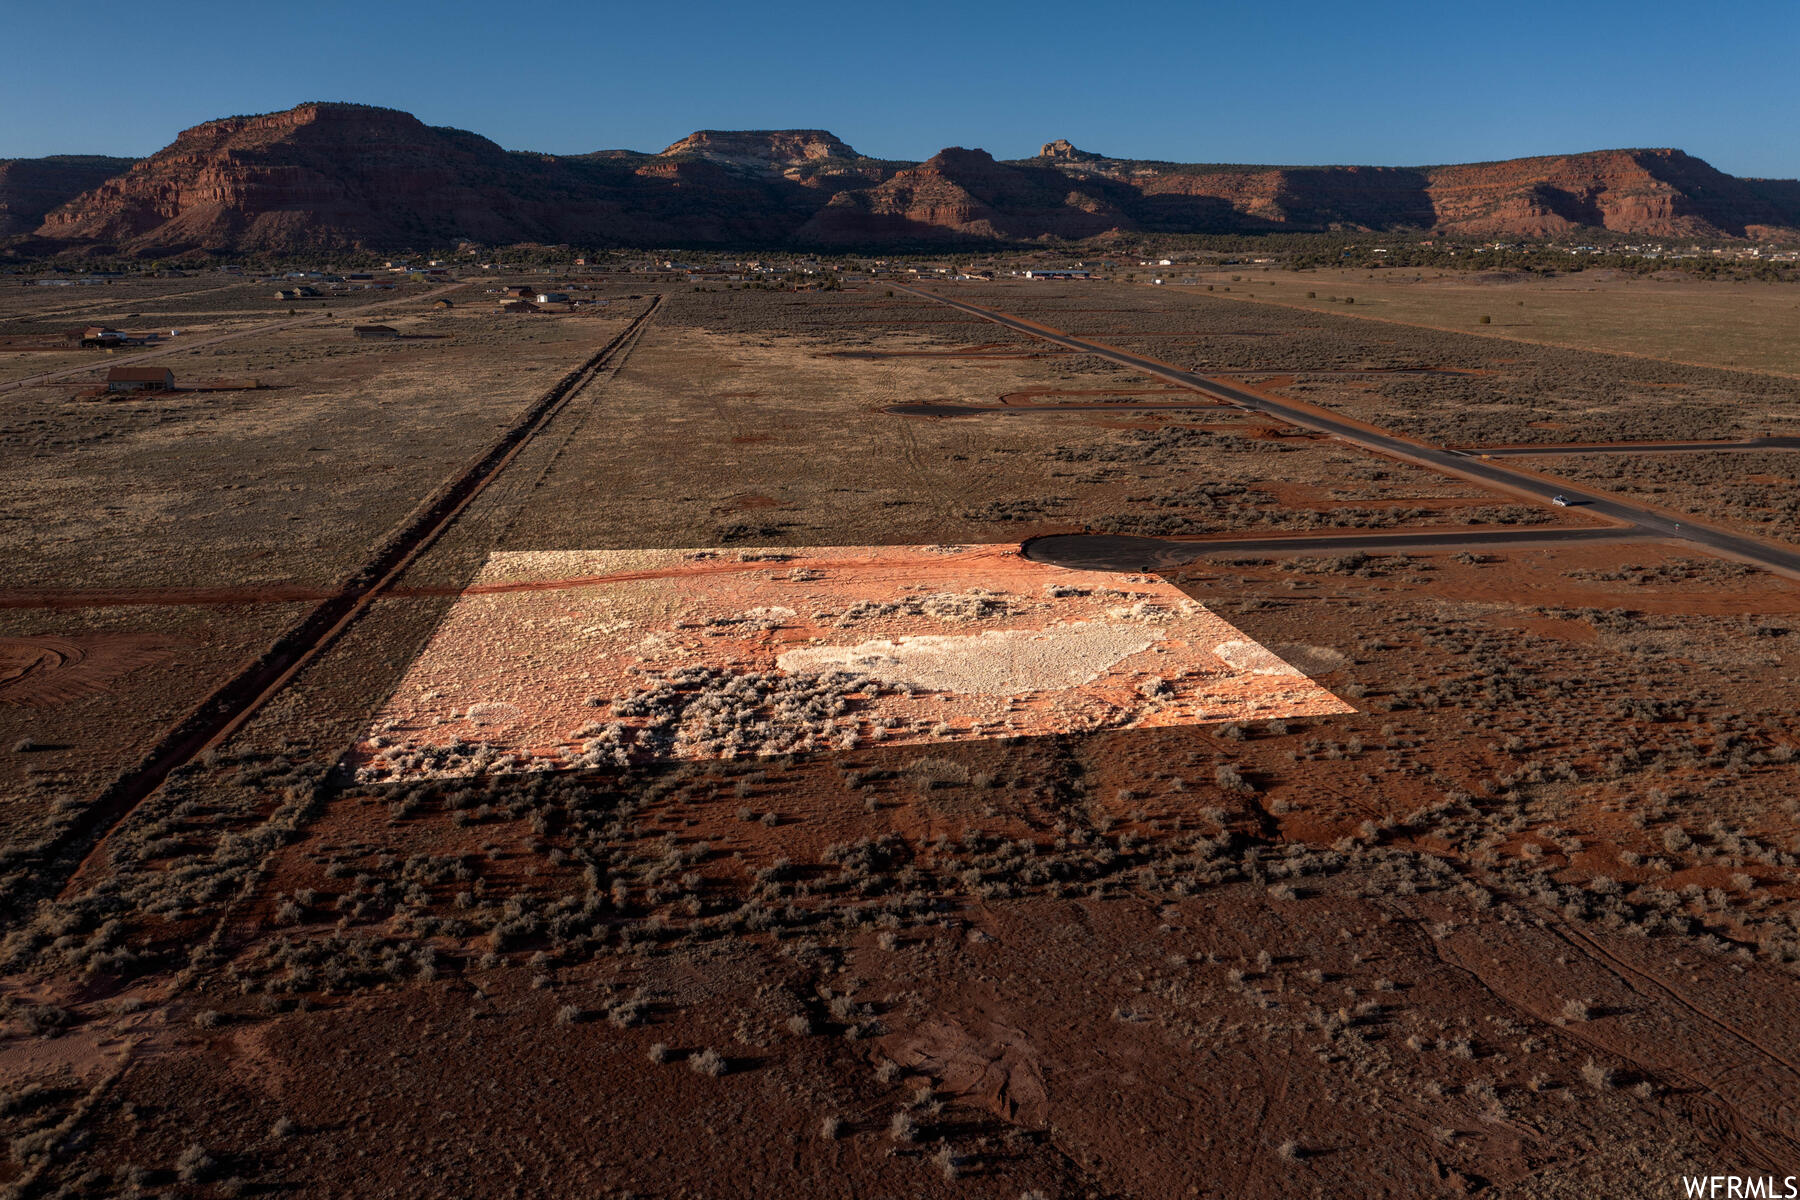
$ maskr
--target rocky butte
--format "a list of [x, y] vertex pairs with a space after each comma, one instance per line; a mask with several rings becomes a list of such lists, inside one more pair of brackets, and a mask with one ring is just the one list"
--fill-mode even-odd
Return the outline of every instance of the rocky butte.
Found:
[[82, 250], [149, 255], [210, 252], [428, 248], [466, 240], [494, 244], [534, 241], [597, 245], [773, 245], [865, 247], [1079, 240], [1126, 232], [1189, 233], [1349, 230], [1431, 230], [1460, 234], [1537, 237], [1591, 228], [1658, 238], [1760, 237], [1800, 230], [1800, 182], [1734, 178], [1677, 149], [1633, 149], [1430, 167], [1219, 165], [1113, 158], [1055, 139], [1031, 159], [1002, 161], [979, 149], [948, 148], [923, 163], [870, 159], [825, 130], [699, 131], [654, 154], [620, 149], [562, 156], [507, 150], [472, 132], [427, 125], [402, 111], [343, 103], [309, 103], [281, 113], [216, 119], [182, 132], [172, 144], [145, 160], [47, 159], [0, 163], [0, 231], [19, 253]]
[[45, 158], [0, 160], [0, 238], [30, 233], [40, 225], [47, 213], [128, 169], [137, 160], [102, 156], [54, 156]]

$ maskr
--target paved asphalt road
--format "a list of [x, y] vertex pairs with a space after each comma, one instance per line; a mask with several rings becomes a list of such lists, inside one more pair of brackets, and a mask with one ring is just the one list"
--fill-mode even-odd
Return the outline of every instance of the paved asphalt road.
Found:
[[1104, 359], [1306, 429], [1329, 435], [1360, 447], [1519, 495], [1548, 502], [1558, 495], [1587, 512], [1615, 520], [1643, 534], [1683, 542], [1720, 555], [1748, 562], [1791, 578], [1800, 579], [1800, 550], [1788, 550], [1720, 528], [1674, 517], [1602, 492], [1585, 490], [1577, 484], [1547, 478], [1476, 457], [1471, 453], [1408, 440], [1236, 387], [1230, 383], [1085, 341], [999, 312], [917, 288], [896, 284], [897, 289], [971, 314], [1034, 337]]

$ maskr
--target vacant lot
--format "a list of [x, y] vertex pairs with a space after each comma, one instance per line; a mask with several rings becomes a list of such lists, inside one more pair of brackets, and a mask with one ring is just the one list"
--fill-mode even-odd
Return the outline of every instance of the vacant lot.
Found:
[[392, 320], [407, 340], [358, 342], [342, 322], [298, 329], [162, 359], [182, 381], [257, 377], [259, 389], [110, 395], [77, 381], [0, 393], [0, 485], [8, 499], [0, 518], [0, 551], [9, 563], [0, 592], [0, 663], [17, 661], [23, 678], [11, 687], [0, 672], [0, 748], [28, 747], [0, 757], [10, 840], [32, 844], [42, 833], [50, 800], [65, 821], [218, 685], [359, 569], [387, 536], [486, 449], [519, 411], [622, 328], [624, 316], [549, 318], [536, 323], [471, 307], [443, 312], [401, 304]]
[[[758, 602], [625, 647], [615, 614], [550, 588], [522, 593], [500, 639], [440, 640], [487, 586], [552, 582], [507, 565], [653, 551], [784, 573], [814, 548], [1001, 544], [1043, 531], [1265, 532], [1566, 523], [1566, 517], [1221, 409], [905, 415], [894, 405], [1144, 401], [1144, 379], [881, 289], [839, 293], [669, 291], [639, 340], [527, 440], [395, 584], [234, 735], [112, 820], [78, 872], [36, 854], [45, 836], [81, 822], [104, 780], [298, 604], [293, 589], [328, 589], [513, 413], [609, 338], [620, 317], [502, 321], [472, 307], [397, 314], [408, 331], [446, 336], [354, 344], [322, 329], [233, 347], [219, 371], [264, 375], [292, 391], [88, 400], [71, 388], [7, 398], [19, 504], [6, 550], [20, 566], [0, 650], [15, 835], [0, 880], [11, 917], [0, 998], [1, 1177], [26, 1195], [461, 1194], [1351, 1197], [1612, 1195], [1623, 1178], [1640, 1193], [1682, 1173], [1779, 1172], [1800, 1152], [1800, 597], [1791, 584], [1650, 543], [1427, 554], [1207, 558], [1142, 586], [1202, 604], [1352, 710], [1156, 725], [918, 727], [967, 657], [899, 654], [912, 599], [1017, 641], [973, 585], [898, 581], [863, 614], [875, 633], [838, 629], [849, 608]], [[1529, 346], [1142, 287], [970, 287], [978, 301], [1170, 360], [1255, 373], [1257, 385], [1454, 442], [1688, 435], [1699, 420], [1734, 426], [1791, 419], [1792, 382], [1726, 371]], [[728, 676], [786, 627], [807, 670], [848, 646], [911, 670], [911, 740], [756, 745], [735, 759], [606, 753], [609, 722], [650, 724], [683, 688], [669, 655], [706, 652]], [[461, 770], [358, 772], [414, 700], [469, 711], [417, 675], [487, 671], [564, 715], [629, 677], [626, 714], [604, 714], [590, 761], [537, 770], [483, 746], [472, 726]], [[716, 686], [714, 719], [810, 718], [816, 695], [726, 706], [749, 677], [685, 680]], [[207, 605], [193, 595], [128, 605], [116, 592], [192, 585], [228, 589]]]
[[1609, 351], [1681, 362], [1800, 376], [1800, 355], [1794, 338], [1800, 327], [1800, 297], [1792, 284], [1705, 281], [1677, 276], [1645, 278], [1596, 269], [1547, 278], [1507, 272], [1476, 273], [1423, 270], [1311, 270], [1292, 272], [1239, 267], [1198, 273], [1165, 268], [1165, 276], [1199, 279], [1202, 292], [1210, 284], [1213, 295], [1276, 304], [1565, 347]]

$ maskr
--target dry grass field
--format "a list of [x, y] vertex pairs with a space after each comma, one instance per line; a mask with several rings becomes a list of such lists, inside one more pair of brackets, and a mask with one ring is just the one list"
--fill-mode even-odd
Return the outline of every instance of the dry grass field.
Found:
[[[672, 705], [714, 719], [822, 721], [838, 697], [784, 692], [762, 638], [806, 665], [850, 639], [836, 623], [853, 607], [892, 648], [949, 612], [1006, 635], [1007, 615], [941, 583], [840, 597], [776, 622], [768, 588], [807, 587], [810, 550], [1015, 544], [1044, 532], [1266, 537], [1599, 526], [1208, 402], [1182, 407], [1161, 383], [879, 286], [835, 294], [672, 290], [596, 317], [491, 318], [482, 304], [393, 314], [422, 340], [358, 344], [327, 324], [219, 346], [218, 370], [267, 377], [267, 391], [107, 401], [68, 386], [4, 393], [9, 576], [0, 642], [0, 785], [6, 789], [0, 996], [0, 1182], [21, 1196], [452, 1195], [1049, 1197], [1577, 1197], [1675, 1194], [1679, 1174], [1784, 1172], [1800, 1159], [1800, 806], [1795, 803], [1800, 597], [1790, 581], [1653, 540], [1387, 552], [1205, 554], [1140, 586], [1196, 602], [1343, 704], [1270, 718], [920, 729], [924, 708], [962, 704], [948, 675], [904, 698], [915, 737], [764, 746], [730, 757], [600, 753]], [[1101, 285], [960, 287], [975, 302], [1433, 440], [1463, 445], [1800, 428], [1800, 383], [1756, 374], [1477, 337], [1162, 288]], [[377, 593], [235, 728], [127, 806], [95, 802], [185, 710], [364, 565], [389, 533], [640, 312], [650, 314]], [[455, 772], [359, 771], [396, 715], [457, 721], [434, 679], [507, 672], [518, 693], [594, 715], [592, 760], [535, 770], [466, 729]], [[507, 564], [660, 563], [677, 549], [760, 570], [754, 602], [720, 626], [676, 614], [628, 646], [616, 612], [549, 588], [505, 609], [504, 638], [483, 639], [486, 588], [547, 582]], [[1767, 465], [1721, 454], [1693, 486], [1736, 497], [1718, 518], [1745, 517]], [[630, 583], [613, 606], [669, 604], [667, 589]], [[667, 672], [677, 651], [733, 677]], [[920, 403], [1003, 410], [947, 417], [905, 411]]]
[[1479, 273], [1397, 268], [1389, 270], [1320, 269], [1292, 272], [1249, 266], [1199, 271], [1165, 268], [1158, 273], [1173, 279], [1196, 279], [1199, 286], [1165, 285], [1227, 297], [1536, 343], [1800, 377], [1800, 299], [1790, 284], [1706, 281], [1676, 276], [1638, 277], [1607, 270], [1580, 271], [1543, 279], [1520, 272]]

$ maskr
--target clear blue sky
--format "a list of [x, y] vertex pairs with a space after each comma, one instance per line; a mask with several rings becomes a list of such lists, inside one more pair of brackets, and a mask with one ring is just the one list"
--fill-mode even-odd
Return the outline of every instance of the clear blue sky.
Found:
[[1292, 0], [1288, 3], [982, 3], [715, 3], [710, 0], [566, 3], [561, 0], [429, 0], [127, 4], [106, 0], [68, 9], [29, 0], [0, 0], [6, 67], [0, 74], [0, 156], [82, 153], [150, 154], [187, 126], [216, 116], [277, 110], [308, 99], [343, 99], [406, 109], [429, 123], [469, 128], [511, 148], [566, 153], [621, 147], [654, 151], [696, 128], [826, 127], [869, 155], [922, 159], [946, 145], [982, 146], [1001, 157], [1024, 157], [1055, 136], [1113, 155], [1213, 162], [1426, 164], [1622, 146], [1679, 146], [1736, 175], [1800, 176], [1800, 86], [1788, 58], [1800, 40], [1800, 2], [1747, 0], [1721, 6], [1526, 0], [1490, 5]]

